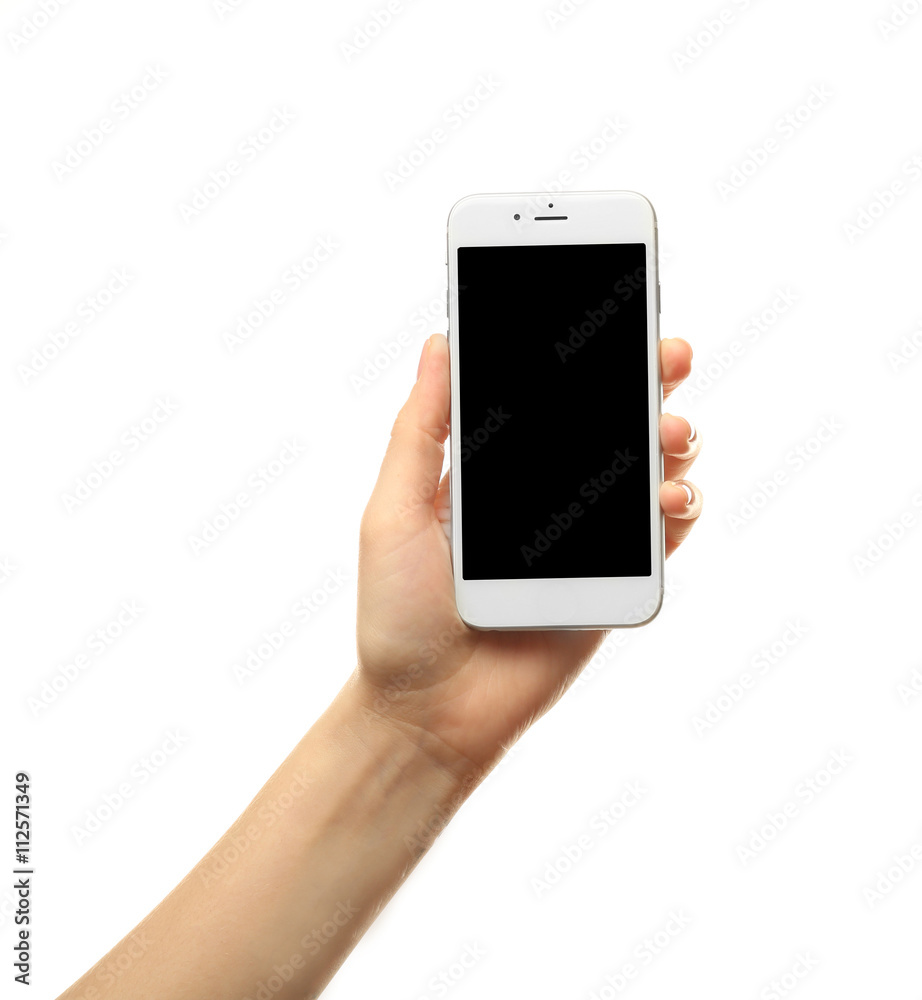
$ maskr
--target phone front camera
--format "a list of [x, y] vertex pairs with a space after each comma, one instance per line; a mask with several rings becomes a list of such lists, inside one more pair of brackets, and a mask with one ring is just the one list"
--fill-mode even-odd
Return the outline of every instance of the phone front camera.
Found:
[[516, 213], [515, 215], [514, 213], [514, 220], [518, 221], [520, 218], [521, 217], [520, 214]]

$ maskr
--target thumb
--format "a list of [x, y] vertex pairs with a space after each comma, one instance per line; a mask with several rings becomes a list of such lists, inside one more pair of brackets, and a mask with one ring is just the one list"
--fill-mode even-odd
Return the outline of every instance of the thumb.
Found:
[[444, 455], [444, 443], [449, 431], [450, 415], [450, 375], [448, 342], [442, 334], [434, 334], [427, 339], [422, 351], [417, 379], [395, 421], [373, 494], [372, 500], [381, 516], [399, 514], [412, 527], [427, 526], [435, 517], [434, 504], [438, 491]]

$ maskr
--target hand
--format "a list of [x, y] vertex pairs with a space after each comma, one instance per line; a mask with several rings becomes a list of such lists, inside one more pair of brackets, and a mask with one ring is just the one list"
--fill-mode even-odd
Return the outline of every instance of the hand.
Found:
[[[439, 481], [450, 417], [449, 349], [444, 335], [432, 335], [424, 346], [416, 382], [395, 422], [377, 482], [362, 519], [360, 540], [357, 643], [358, 667], [351, 681], [365, 707], [434, 751], [444, 765], [456, 770], [488, 770], [519, 735], [559, 699], [611, 630], [483, 631], [470, 629], [460, 620], [455, 603], [450, 547], [445, 526], [449, 518], [448, 473]], [[659, 500], [665, 516], [666, 556], [674, 552], [691, 530], [702, 509], [701, 491], [683, 479], [699, 452], [701, 441], [685, 419], [663, 413], [660, 428], [666, 480], [661, 486]], [[668, 396], [690, 373], [692, 350], [683, 339], [662, 340], [660, 358], [664, 397]]]

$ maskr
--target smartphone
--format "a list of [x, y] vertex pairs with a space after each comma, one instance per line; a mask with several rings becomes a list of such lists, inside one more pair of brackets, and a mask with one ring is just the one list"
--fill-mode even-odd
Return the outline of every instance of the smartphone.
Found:
[[664, 576], [664, 528], [658, 493], [663, 474], [659, 429], [662, 395], [659, 359], [659, 293], [656, 216], [649, 199], [630, 190], [568, 193], [472, 194], [456, 202], [448, 217], [448, 330], [451, 370], [450, 482], [452, 559], [457, 610], [471, 628], [517, 630], [596, 629], [646, 624], [661, 608]]

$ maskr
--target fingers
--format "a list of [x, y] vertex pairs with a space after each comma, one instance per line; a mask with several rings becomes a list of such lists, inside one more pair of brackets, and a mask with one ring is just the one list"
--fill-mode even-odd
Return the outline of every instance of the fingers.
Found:
[[694, 484], [684, 480], [673, 481], [669, 480], [660, 485], [660, 503], [665, 516], [665, 553], [667, 557], [675, 551], [692, 529], [701, 513], [703, 500], [700, 491]]
[[665, 515], [665, 553], [667, 557], [677, 548], [692, 529], [701, 512], [702, 498], [699, 489], [685, 479], [701, 448], [701, 440], [694, 425], [686, 418], [664, 413], [660, 423], [660, 433], [664, 459], [664, 473], [666, 481], [660, 486], [660, 502]]
[[690, 374], [692, 362], [692, 349], [688, 342], [680, 338], [668, 338], [661, 341], [660, 346], [660, 355], [661, 375], [663, 386], [663, 398], [666, 399]]
[[417, 379], [395, 421], [370, 505], [382, 516], [397, 513], [412, 520], [422, 519], [427, 523], [434, 517], [433, 504], [438, 491], [449, 421], [450, 398], [449, 358], [447, 340], [443, 335], [437, 334], [428, 338], [421, 355]]
[[701, 440], [693, 424], [688, 418], [663, 413], [660, 423], [660, 434], [664, 460], [664, 475], [667, 480], [681, 479], [685, 477], [699, 453], [701, 446]]

